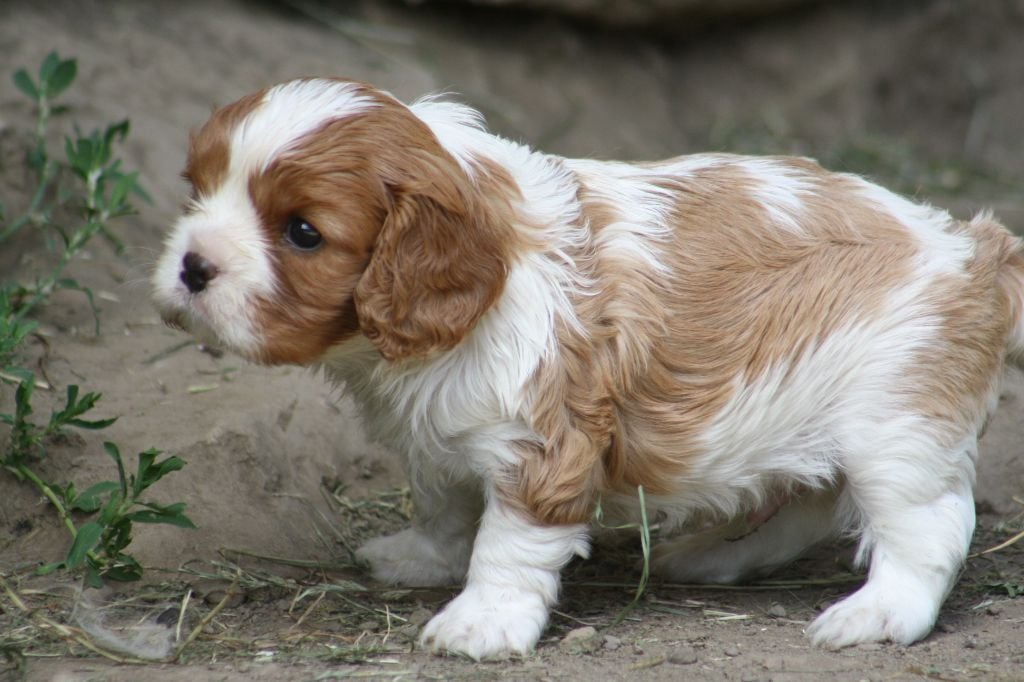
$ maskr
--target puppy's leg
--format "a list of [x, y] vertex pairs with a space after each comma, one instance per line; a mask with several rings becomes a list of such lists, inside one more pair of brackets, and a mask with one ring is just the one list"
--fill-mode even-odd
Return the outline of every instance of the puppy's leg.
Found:
[[973, 437], [950, 449], [919, 435], [905, 434], [902, 442], [879, 444], [864, 457], [852, 458], [846, 465], [847, 484], [841, 504], [851, 504], [859, 511], [863, 532], [858, 558], [870, 557], [869, 579], [857, 592], [826, 610], [806, 629], [814, 644], [833, 649], [864, 642], [888, 640], [907, 645], [928, 635], [966, 557], [976, 518], [971, 489], [976, 442]]
[[557, 598], [560, 582], [560, 571], [575, 554], [587, 555], [588, 545], [585, 525], [546, 526], [535, 523], [492, 491], [487, 495], [486, 506], [475, 541], [465, 589], [427, 624], [421, 636], [421, 645], [432, 650], [459, 653], [475, 659], [508, 657], [528, 653], [539, 639], [547, 621], [549, 608]]
[[482, 508], [482, 496], [478, 487], [468, 484], [424, 485], [422, 481], [413, 480], [412, 493], [415, 515], [412, 527], [392, 535], [375, 538], [364, 544], [357, 552], [357, 558], [369, 564], [374, 577], [382, 582], [412, 586], [438, 586], [458, 584], [463, 581], [468, 567], [473, 540]]
[[836, 492], [831, 491], [807, 492], [780, 508], [775, 514], [751, 531], [745, 519], [693, 534], [671, 539], [656, 546], [652, 554], [651, 571], [674, 582], [731, 583], [768, 573], [794, 560], [808, 548], [835, 533]]

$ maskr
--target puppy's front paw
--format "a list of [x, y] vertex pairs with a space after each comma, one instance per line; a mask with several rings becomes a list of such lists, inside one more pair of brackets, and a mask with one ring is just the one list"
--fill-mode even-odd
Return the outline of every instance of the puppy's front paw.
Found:
[[441, 586], [461, 583], [464, 577], [469, 563], [469, 544], [460, 540], [452, 541], [445, 547], [440, 547], [432, 537], [414, 528], [410, 528], [395, 534], [372, 539], [355, 552], [358, 559], [369, 564], [373, 577], [384, 583], [412, 586]]
[[541, 597], [534, 593], [513, 588], [471, 585], [426, 625], [420, 639], [420, 645], [436, 653], [448, 652], [465, 655], [476, 660], [506, 658], [529, 653], [537, 643], [547, 621], [548, 611]]
[[904, 585], [901, 591], [880, 589], [869, 583], [859, 591], [827, 609], [806, 630], [814, 645], [830, 649], [836, 649], [867, 642], [890, 641], [901, 644], [910, 644], [927, 636], [933, 627], [937, 614], [937, 605], [922, 591], [911, 585]]

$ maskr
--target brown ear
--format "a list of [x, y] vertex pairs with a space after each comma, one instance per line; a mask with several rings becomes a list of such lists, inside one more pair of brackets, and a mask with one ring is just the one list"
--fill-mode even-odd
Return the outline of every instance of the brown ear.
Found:
[[434, 351], [452, 349], [463, 339], [502, 292], [509, 267], [510, 227], [507, 220], [501, 220], [492, 206], [500, 197], [484, 197], [450, 157], [420, 169], [424, 176], [389, 186], [392, 205], [379, 235], [368, 266], [355, 289], [355, 302], [361, 329], [388, 361], [424, 356]]

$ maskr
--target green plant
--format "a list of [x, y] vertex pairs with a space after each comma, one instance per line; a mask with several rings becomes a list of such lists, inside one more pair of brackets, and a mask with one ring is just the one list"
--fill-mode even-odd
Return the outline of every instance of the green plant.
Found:
[[72, 545], [64, 561], [41, 567], [40, 572], [45, 573], [60, 568], [72, 569], [85, 565], [87, 585], [101, 586], [104, 578], [120, 581], [138, 580], [144, 571], [138, 561], [124, 551], [131, 542], [133, 523], [162, 523], [187, 528], [196, 527], [184, 513], [185, 504], [180, 502], [166, 505], [143, 501], [139, 498], [147, 489], [166, 475], [183, 467], [186, 462], [174, 456], [158, 460], [160, 452], [154, 449], [139, 453], [136, 473], [126, 475], [124, 464], [118, 448], [114, 443], [104, 442], [104, 448], [116, 463], [119, 481], [100, 481], [79, 494], [71, 483], [60, 491], [64, 508], [84, 512], [98, 512], [96, 518], [78, 527]]
[[[76, 60], [62, 60], [54, 51], [42, 62], [37, 82], [22, 68], [14, 74], [14, 84], [35, 103], [37, 115], [34, 143], [26, 162], [37, 173], [37, 186], [27, 207], [20, 215], [0, 225], [0, 244], [30, 225], [45, 228], [49, 247], [57, 250], [56, 263], [31, 285], [3, 284], [7, 299], [7, 313], [15, 322], [24, 321], [35, 307], [59, 289], [78, 290], [86, 295], [98, 327], [99, 317], [91, 292], [74, 280], [63, 276], [66, 267], [98, 233], [122, 251], [124, 243], [112, 233], [107, 224], [112, 219], [135, 212], [128, 198], [133, 194], [149, 199], [138, 183], [138, 174], [121, 170], [121, 161], [114, 156], [115, 143], [123, 141], [131, 130], [127, 120], [108, 125], [103, 131], [95, 130], [85, 135], [75, 126], [75, 137], [65, 137], [64, 146], [67, 163], [64, 167], [47, 153], [46, 132], [51, 117], [67, 111], [66, 107], [54, 106], [54, 99], [71, 85], [77, 72]], [[68, 208], [77, 219], [70, 228], [60, 220], [60, 209]], [[78, 185], [61, 184], [63, 170], [69, 171]], [[52, 240], [54, 234], [60, 239], [59, 246]], [[0, 219], [5, 219], [1, 208]]]
[[33, 411], [31, 403], [34, 381], [23, 381], [18, 385], [15, 395], [15, 414], [0, 414], [0, 420], [12, 427], [4, 459], [5, 464], [21, 478], [19, 473], [33, 458], [42, 454], [44, 440], [59, 433], [64, 427], [69, 426], [86, 429], [102, 429], [114, 423], [116, 418], [100, 420], [85, 420], [80, 417], [92, 409], [101, 396], [95, 393], [90, 393], [78, 398], [79, 388], [76, 384], [68, 387], [66, 404], [63, 409], [52, 412], [48, 423], [44, 428], [33, 424], [29, 419]]
[[[45, 481], [33, 467], [45, 457], [47, 445], [68, 428], [97, 430], [109, 427], [117, 418], [87, 419], [102, 395], [94, 392], [81, 394], [78, 385], [67, 386], [64, 408], [54, 409], [45, 425], [33, 422], [33, 396], [38, 384], [33, 372], [18, 362], [22, 347], [39, 325], [29, 316], [57, 290], [76, 290], [85, 294], [99, 333], [99, 313], [90, 290], [63, 274], [67, 267], [96, 235], [104, 236], [119, 252], [124, 245], [109, 229], [108, 221], [135, 211], [129, 201], [132, 194], [146, 198], [135, 173], [123, 172], [114, 147], [130, 132], [127, 119], [84, 135], [76, 126], [74, 136], [64, 138], [65, 164], [59, 163], [47, 152], [46, 135], [51, 118], [68, 110], [53, 103], [74, 81], [78, 67], [74, 59], [61, 59], [55, 51], [45, 58], [35, 79], [23, 68], [13, 75], [14, 85], [34, 102], [37, 115], [33, 143], [25, 161], [38, 180], [26, 209], [8, 221], [4, 205], [0, 202], [0, 245], [27, 227], [39, 229], [54, 257], [52, 265], [32, 283], [0, 282], [0, 383], [16, 384], [13, 413], [0, 413], [0, 421], [10, 428], [0, 465], [20, 481], [32, 483], [50, 503], [73, 538], [65, 560], [44, 566], [40, 572], [84, 567], [87, 584], [98, 587], [104, 579], [133, 580], [142, 576], [142, 565], [124, 550], [131, 542], [133, 523], [162, 523], [191, 528], [195, 527], [184, 513], [184, 503], [164, 505], [141, 500], [142, 494], [164, 476], [183, 467], [184, 461], [174, 456], [160, 460], [158, 450], [140, 452], [135, 474], [127, 474], [118, 446], [108, 441], [103, 446], [116, 465], [119, 479], [99, 482], [79, 493], [73, 483], [61, 485]], [[92, 514], [92, 518], [78, 526], [71, 515]]]
[[637, 497], [639, 517], [639, 523], [630, 523], [614, 526], [608, 526], [604, 524], [603, 508], [599, 500], [592, 517], [592, 523], [597, 527], [609, 530], [638, 530], [640, 539], [642, 556], [641, 575], [637, 584], [633, 600], [623, 608], [613, 620], [612, 627], [621, 623], [630, 612], [636, 607], [646, 590], [650, 577], [650, 566], [652, 542], [651, 527], [648, 517], [645, 493], [642, 485], [637, 487]]

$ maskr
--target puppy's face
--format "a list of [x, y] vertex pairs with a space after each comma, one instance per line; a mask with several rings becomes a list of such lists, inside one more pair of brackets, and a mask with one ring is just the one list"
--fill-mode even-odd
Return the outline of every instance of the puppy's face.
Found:
[[[312, 363], [329, 349], [363, 332], [389, 360], [452, 347], [498, 295], [505, 254], [502, 247], [481, 245], [466, 225], [479, 223], [470, 184], [453, 158], [442, 149], [430, 130], [401, 104], [368, 86], [344, 81], [317, 79], [289, 82], [249, 96], [218, 110], [192, 138], [184, 176], [192, 186], [191, 200], [168, 239], [154, 276], [155, 302], [166, 322], [262, 363]], [[468, 252], [483, 249], [483, 263], [467, 258]]]

